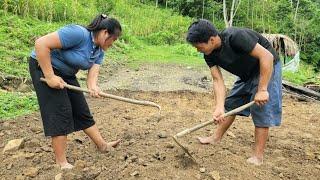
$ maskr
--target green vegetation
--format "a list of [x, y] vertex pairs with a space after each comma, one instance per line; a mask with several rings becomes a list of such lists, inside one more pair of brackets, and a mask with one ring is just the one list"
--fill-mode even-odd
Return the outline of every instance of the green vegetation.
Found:
[[0, 109], [0, 119], [7, 119], [15, 117], [21, 115], [30, 113], [38, 109], [38, 105], [35, 94], [28, 94], [28, 95], [20, 93], [16, 93], [0, 91], [0, 100], [1, 104]]
[[296, 84], [303, 85], [308, 82], [317, 83], [315, 84], [320, 84], [320, 74], [319, 74], [314, 71], [312, 66], [308, 64], [302, 62], [301, 64], [300, 62], [300, 67], [298, 71], [293, 73], [294, 72], [283, 72], [283, 75], [284, 79], [285, 79]]
[[[295, 40], [301, 48], [301, 57], [304, 61], [313, 65], [317, 72], [320, 67], [320, 34], [319, 36], [320, 28], [319, 24], [320, 20], [320, 11], [319, 0], [240, 0], [226, 0], [227, 18], [225, 19], [230, 20], [230, 13], [232, 9], [232, 4], [235, 4], [234, 9], [235, 14], [232, 23], [233, 26], [244, 27], [251, 28], [261, 33], [279, 34], [284, 34]], [[225, 26], [223, 11], [223, 0], [144, 0], [143, 2], [154, 6], [158, 3], [158, 7], [173, 9], [183, 15], [198, 18], [203, 18], [208, 19], [214, 22], [218, 29], [222, 30]]]
[[[99, 13], [105, 13], [120, 20], [124, 31], [122, 36], [108, 52], [106, 63], [111, 60], [125, 62], [134, 69], [142, 63], [171, 63], [194, 66], [204, 66], [202, 55], [189, 45], [185, 43], [185, 32], [194, 18], [205, 18], [213, 21], [220, 31], [225, 27], [223, 15], [223, 5], [221, 0], [160, 0], [58, 0], [54, 1], [48, 0], [0, 0], [0, 66], [1, 70], [0, 75], [13, 75], [23, 77], [29, 77], [27, 59], [33, 47], [35, 38], [56, 30], [66, 24], [74, 23], [86, 25]], [[320, 50], [319, 37], [320, 27], [317, 22], [320, 22], [319, 4], [314, 0], [301, 0], [295, 17], [296, 0], [291, 1], [283, 0], [242, 0], [233, 21], [234, 26], [248, 27], [260, 32], [285, 34], [296, 40], [302, 49], [301, 56], [303, 60], [311, 65], [303, 63], [298, 73], [284, 73], [284, 77], [289, 80], [301, 84], [307, 81], [313, 81], [320, 84], [320, 81], [313, 67], [320, 67]], [[16, 93], [8, 93], [0, 92], [0, 104], [1, 108], [0, 118], [6, 118], [30, 112], [37, 108], [36, 98], [31, 95], [24, 95]], [[231, 1], [227, 1], [227, 6], [230, 11]]]

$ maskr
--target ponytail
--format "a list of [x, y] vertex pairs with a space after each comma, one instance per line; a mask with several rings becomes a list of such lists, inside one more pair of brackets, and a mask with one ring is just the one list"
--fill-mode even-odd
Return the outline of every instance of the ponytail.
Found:
[[88, 25], [86, 27], [87, 30], [93, 32], [94, 35], [96, 35], [98, 31], [103, 30], [103, 29], [107, 30], [110, 35], [113, 36], [119, 37], [121, 33], [122, 29], [121, 25], [120, 24], [117, 19], [112, 18], [108, 18], [107, 15], [103, 14], [99, 14], [101, 15], [96, 16], [92, 22]]

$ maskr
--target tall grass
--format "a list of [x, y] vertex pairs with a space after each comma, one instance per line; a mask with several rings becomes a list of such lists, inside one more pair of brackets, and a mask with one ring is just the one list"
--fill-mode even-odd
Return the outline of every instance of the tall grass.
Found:
[[16, 15], [3, 15], [6, 13], [0, 9], [1, 22], [0, 20], [0, 64], [1, 74], [9, 74], [23, 77], [28, 76], [27, 67], [27, 60], [34, 45], [34, 42], [36, 38], [49, 32], [53, 31], [59, 27], [62, 23], [44, 23], [38, 20], [30, 18], [22, 18]]
[[19, 15], [23, 17], [31, 17], [50, 22], [61, 22], [59, 21], [71, 22], [87, 21], [92, 17], [97, 14], [97, 1], [93, 0], [53, 0], [55, 1], [49, 0], [1, 0], [1, 7], [4, 11], [5, 15], [9, 12], [15, 15]]
[[139, 0], [112, 0], [112, 14], [119, 18], [124, 27], [125, 32], [124, 35], [124, 40], [130, 40], [130, 36], [135, 36], [151, 45], [157, 45], [172, 44], [184, 42], [185, 33], [187, 28], [193, 19], [181, 16], [171, 10], [155, 8], [154, 6], [139, 3]]

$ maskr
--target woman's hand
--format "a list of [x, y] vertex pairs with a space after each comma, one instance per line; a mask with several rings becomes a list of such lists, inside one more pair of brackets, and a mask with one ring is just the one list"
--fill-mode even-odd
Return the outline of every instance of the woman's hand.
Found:
[[102, 97], [98, 94], [101, 92], [100, 88], [96, 85], [95, 85], [88, 87], [88, 88], [90, 92], [90, 95], [93, 97], [99, 98]]
[[50, 76], [45, 78], [46, 80], [47, 85], [52, 88], [59, 89], [63, 89], [65, 84], [66, 84], [62, 78], [58, 76], [54, 75]]

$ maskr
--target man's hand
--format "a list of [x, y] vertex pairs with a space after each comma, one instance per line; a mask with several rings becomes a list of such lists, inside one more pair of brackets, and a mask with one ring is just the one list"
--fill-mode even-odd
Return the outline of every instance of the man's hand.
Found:
[[88, 87], [88, 88], [90, 92], [90, 95], [93, 97], [100, 98], [100, 95], [99, 94], [101, 91], [99, 87], [95, 85], [96, 86]]
[[63, 89], [65, 84], [66, 84], [62, 78], [58, 76], [54, 75], [52, 75], [50, 76], [45, 78], [46, 80], [47, 85], [52, 88], [59, 89]]
[[254, 100], [257, 105], [262, 106], [266, 104], [268, 102], [269, 98], [269, 94], [267, 90], [261, 90], [257, 92], [255, 96]]
[[213, 115], [214, 123], [217, 124], [218, 124], [224, 121], [226, 119], [221, 116], [225, 113], [224, 111], [226, 110], [223, 108], [216, 108], [214, 112], [213, 111]]

